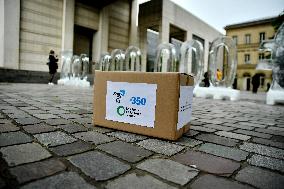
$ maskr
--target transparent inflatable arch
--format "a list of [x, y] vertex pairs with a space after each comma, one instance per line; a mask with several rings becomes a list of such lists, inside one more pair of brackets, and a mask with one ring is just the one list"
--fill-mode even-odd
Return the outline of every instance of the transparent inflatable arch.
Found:
[[79, 86], [85, 87], [89, 87], [90, 83], [87, 79], [89, 72], [90, 67], [89, 64], [89, 57], [85, 54], [81, 54], [80, 56], [76, 55], [73, 55], [73, 51], [71, 50], [66, 50], [61, 52], [62, 62], [62, 66], [60, 75], [60, 79], [56, 82], [60, 85]]
[[142, 71], [142, 67], [141, 52], [139, 48], [134, 46], [130, 46], [126, 49], [125, 56], [125, 61], [126, 71]]
[[124, 71], [125, 69], [125, 68], [124, 62], [125, 56], [122, 50], [120, 49], [114, 49], [111, 53], [111, 61], [107, 71]]
[[266, 101], [267, 104], [274, 105], [274, 104], [279, 102], [283, 103], [284, 101], [284, 21], [281, 26], [279, 28], [273, 40], [265, 41], [262, 42], [260, 46], [260, 50], [269, 51], [271, 52], [272, 61], [268, 63], [271, 68], [272, 66], [272, 83], [270, 88], [267, 94]]
[[162, 43], [157, 47], [156, 54], [156, 58], [154, 66], [154, 72], [177, 72], [178, 70], [178, 56], [174, 45], [169, 43]]
[[72, 66], [71, 64], [72, 75], [73, 77], [77, 77], [80, 78], [82, 74], [82, 63], [80, 57], [78, 55], [74, 55], [72, 59]]
[[70, 77], [72, 74], [71, 67], [72, 63], [73, 51], [71, 50], [66, 50], [61, 52], [62, 64], [60, 76], [61, 79], [66, 78], [70, 78]]
[[88, 58], [87, 54], [81, 54], [80, 56], [82, 67], [82, 73], [81, 77], [83, 78], [87, 77], [87, 76], [89, 73], [89, 56]]
[[[236, 72], [237, 64], [237, 56], [236, 45], [232, 39], [228, 37], [224, 36], [222, 36], [217, 38], [213, 41], [209, 51], [209, 78], [212, 85], [216, 87], [223, 87], [230, 88], [233, 84]], [[221, 78], [218, 78], [217, 73], [217, 68], [221, 73]]]
[[105, 71], [109, 70], [109, 67], [111, 63], [111, 55], [110, 57], [109, 53], [105, 53], [101, 55], [99, 63], [99, 68], [97, 68], [101, 71]]
[[184, 73], [190, 74], [190, 73], [194, 74], [194, 86], [199, 85], [199, 84], [201, 81], [203, 73], [204, 61], [204, 53], [203, 46], [199, 41], [195, 40], [189, 40], [191, 41], [187, 41], [182, 44], [180, 52], [180, 59], [179, 72]]

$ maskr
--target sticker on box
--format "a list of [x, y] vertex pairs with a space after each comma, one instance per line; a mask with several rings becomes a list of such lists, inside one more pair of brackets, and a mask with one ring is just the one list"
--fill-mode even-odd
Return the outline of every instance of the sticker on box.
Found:
[[185, 125], [189, 123], [191, 119], [192, 109], [193, 90], [195, 88], [192, 86], [180, 86], [180, 90], [179, 105], [178, 120], [177, 127], [177, 131]]
[[156, 97], [157, 84], [138, 83], [118, 82], [107, 81], [106, 107], [106, 115], [105, 119], [108, 120], [126, 123], [149, 127], [154, 127], [155, 119]]

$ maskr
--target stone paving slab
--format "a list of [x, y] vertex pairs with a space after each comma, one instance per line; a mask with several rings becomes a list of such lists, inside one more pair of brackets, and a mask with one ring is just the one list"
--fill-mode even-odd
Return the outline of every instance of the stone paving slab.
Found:
[[33, 134], [37, 134], [42, 133], [49, 132], [57, 130], [57, 127], [55, 126], [50, 126], [46, 124], [42, 123], [38, 124], [32, 125], [27, 125], [24, 127], [22, 128], [28, 133]]
[[21, 125], [28, 125], [41, 123], [42, 121], [36, 118], [31, 118], [33, 117], [29, 118], [24, 118], [14, 119], [16, 123], [20, 124]]
[[162, 178], [180, 185], [184, 185], [188, 183], [193, 178], [198, 175], [199, 171], [198, 170], [178, 163], [171, 160], [165, 159], [149, 159], [137, 165], [137, 168], [144, 170], [157, 175]]
[[20, 184], [30, 181], [43, 178], [54, 174], [58, 172], [60, 172], [66, 169], [66, 166], [61, 162], [55, 159], [49, 159], [43, 161], [27, 164], [15, 167], [10, 169], [11, 174], [16, 176], [17, 179]]
[[37, 143], [27, 143], [29, 144], [25, 144], [10, 146], [1, 148], [0, 151], [3, 155], [4, 160], [5, 159], [9, 166], [14, 166], [26, 163], [38, 161], [44, 159], [51, 157], [51, 154]]
[[32, 138], [29, 136], [20, 131], [16, 131], [18, 132], [14, 132], [4, 133], [0, 134], [0, 147], [12, 145], [18, 144], [27, 143], [32, 141]]
[[71, 143], [77, 141], [77, 139], [72, 137], [72, 136], [67, 135], [67, 134], [60, 131], [56, 131], [58, 132], [53, 132], [38, 134], [34, 135], [37, 140], [41, 143], [46, 146], [56, 146], [64, 144]]
[[130, 167], [130, 166], [115, 159], [109, 156], [108, 156], [96, 151], [91, 151], [84, 153], [80, 154], [69, 157], [68, 160], [77, 167], [81, 169], [84, 173], [92, 178], [96, 179], [98, 181], [107, 180], [122, 174], [131, 168]]
[[20, 128], [15, 125], [11, 123], [3, 123], [5, 124], [0, 124], [0, 133], [10, 132], [14, 131], [18, 131]]
[[80, 188], [89, 189], [93, 189], [97, 188], [93, 186], [88, 183], [76, 173], [72, 172], [67, 172], [57, 175], [53, 176], [40, 180], [30, 183], [20, 188], [23, 189], [33, 189], [37, 188], [52, 189], [56, 188], [69, 189], [76, 189]]
[[196, 146], [202, 144], [202, 141], [197, 140], [190, 138], [185, 137], [181, 137], [181, 138], [176, 141], [178, 142], [175, 142], [176, 144], [185, 146], [190, 147], [191, 147], [191, 148]]
[[119, 131], [115, 131], [115, 132], [108, 133], [107, 135], [118, 138], [121, 140], [128, 142], [134, 142], [146, 139], [148, 137], [144, 136], [135, 134], [126, 132]]
[[135, 173], [132, 173], [125, 176], [119, 178], [115, 180], [110, 182], [106, 185], [106, 189], [124, 189], [128, 188], [143, 189], [147, 189], [151, 188], [158, 189], [176, 189], [176, 187], [174, 187], [162, 182], [155, 178], [149, 175], [139, 175]]
[[265, 155], [270, 157], [281, 158], [279, 159], [284, 159], [284, 150], [276, 148], [263, 145], [259, 144], [249, 143], [245, 143], [240, 146], [240, 149], [250, 152], [253, 152], [261, 155]]
[[132, 163], [137, 162], [153, 154], [149, 151], [135, 145], [127, 143], [120, 141], [115, 141], [110, 143], [99, 145], [97, 148], [119, 158]]
[[230, 159], [237, 161], [241, 161], [246, 160], [246, 159], [249, 154], [250, 153], [241, 150], [224, 146], [208, 143], [206, 143], [204, 144], [198, 148], [198, 150], [204, 152], [218, 156]]
[[236, 180], [253, 185], [254, 186], [261, 189], [267, 189], [271, 188], [276, 189], [283, 189], [284, 183], [284, 176], [279, 174], [252, 166], [248, 166], [250, 167], [247, 167], [238, 172], [238, 173], [236, 176]]
[[49, 148], [50, 150], [60, 156], [67, 156], [84, 152], [93, 149], [93, 146], [91, 144], [80, 141], [78, 141], [73, 143], [72, 143]]
[[110, 142], [116, 139], [112, 138], [100, 133], [92, 131], [87, 131], [89, 132], [82, 132], [74, 134], [75, 137], [79, 139], [83, 140], [87, 142], [91, 142], [91, 143], [96, 145], [104, 143]]
[[216, 132], [217, 135], [225, 137], [239, 140], [245, 140], [243, 141], [248, 140], [252, 137], [246, 135], [234, 133], [232, 132], [223, 131], [220, 131]]
[[274, 141], [261, 138], [254, 138], [253, 137], [252, 142], [262, 144], [268, 146], [279, 148], [284, 149], [284, 143], [280, 142], [274, 142]]
[[235, 181], [227, 180], [221, 177], [213, 176], [215, 175], [205, 174], [207, 175], [203, 175], [196, 180], [195, 180], [191, 186], [191, 189], [230, 189], [252, 189], [254, 188], [237, 182]]
[[70, 124], [66, 125], [59, 125], [58, 127], [62, 129], [68, 133], [74, 133], [86, 131], [88, 130], [87, 128], [78, 124]]
[[225, 176], [229, 176], [240, 167], [240, 164], [236, 162], [226, 159], [218, 157], [212, 155], [194, 151], [189, 151], [184, 154], [179, 154], [175, 156], [174, 156], [173, 160], [178, 162], [189, 166], [193, 166], [201, 170], [218, 175]]
[[233, 147], [237, 145], [239, 141], [235, 139], [225, 138], [227, 137], [222, 137], [217, 135], [211, 134], [201, 134], [194, 138], [196, 138], [203, 141], [214, 143], [227, 146]]
[[256, 131], [250, 131], [239, 129], [238, 130], [234, 130], [234, 133], [244, 134], [246, 135], [258, 137], [268, 139], [272, 137], [272, 135], [264, 133], [254, 132]]
[[261, 167], [263, 167], [274, 170], [277, 170], [283, 173], [284, 173], [284, 161], [282, 160], [277, 159], [264, 156], [254, 154], [251, 158], [247, 160], [249, 164]]
[[143, 147], [146, 149], [153, 151], [157, 153], [163, 154], [169, 156], [171, 156], [179, 152], [184, 149], [184, 147], [177, 145], [164, 141], [162, 141], [154, 139], [147, 139], [142, 141], [136, 144]]
[[284, 136], [284, 105], [269, 106], [265, 104], [265, 93], [254, 94], [241, 92], [241, 100], [232, 102], [231, 101], [193, 98], [193, 105], [191, 129], [187, 132], [177, 141], [170, 141], [106, 128], [93, 125], [93, 104], [93, 88], [76, 88], [56, 85], [52, 86], [39, 84], [0, 84], [0, 140], [0, 188], [5, 185], [11, 188], [66, 188], [176, 188], [184, 189], [189, 188], [242, 188], [254, 189], [271, 188], [283, 188]]

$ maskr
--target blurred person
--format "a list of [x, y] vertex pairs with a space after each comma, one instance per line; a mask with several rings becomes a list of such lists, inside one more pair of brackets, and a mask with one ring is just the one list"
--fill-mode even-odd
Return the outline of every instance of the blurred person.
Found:
[[204, 87], [209, 87], [210, 85], [209, 79], [208, 72], [205, 72], [204, 75], [204, 79], [202, 80], [204, 84]]
[[49, 69], [50, 79], [48, 84], [50, 85], [54, 85], [53, 80], [58, 68], [58, 58], [56, 54], [55, 56], [55, 52], [52, 50], [50, 50], [49, 57], [49, 62], [47, 63], [49, 67]]
[[257, 91], [260, 85], [260, 75], [259, 74], [255, 74], [252, 78], [252, 82], [253, 88], [252, 92], [255, 93], [257, 93]]
[[220, 81], [222, 80], [222, 73], [218, 68], [217, 70], [217, 80]]

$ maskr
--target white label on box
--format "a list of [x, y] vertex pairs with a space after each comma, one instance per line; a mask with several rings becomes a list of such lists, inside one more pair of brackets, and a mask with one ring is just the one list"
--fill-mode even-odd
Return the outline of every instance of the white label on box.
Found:
[[156, 96], [157, 84], [138, 83], [118, 82], [107, 81], [106, 107], [106, 115], [105, 119], [108, 120], [139, 125], [149, 127], [154, 127], [155, 118]]
[[193, 90], [195, 88], [192, 86], [180, 86], [180, 90], [179, 107], [178, 117], [177, 130], [178, 130], [188, 123], [189, 123], [191, 119], [192, 109]]

